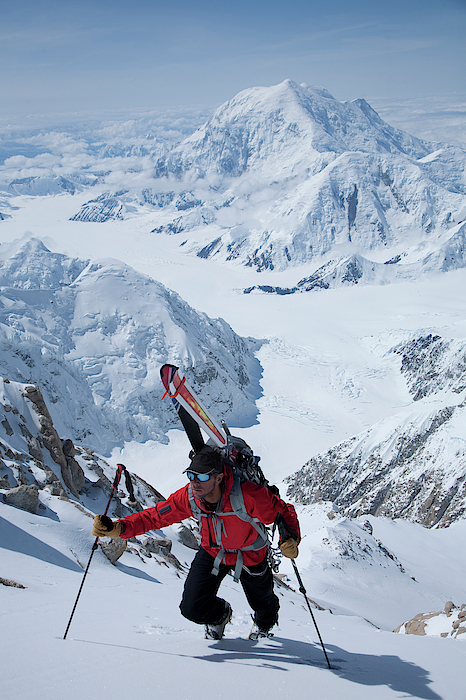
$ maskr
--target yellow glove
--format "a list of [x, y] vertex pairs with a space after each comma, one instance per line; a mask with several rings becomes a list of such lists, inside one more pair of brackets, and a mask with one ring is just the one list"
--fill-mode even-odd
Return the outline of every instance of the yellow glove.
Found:
[[298, 555], [298, 542], [292, 538], [288, 538], [288, 539], [280, 543], [279, 547], [280, 547], [281, 552], [284, 556], [288, 558], [295, 559]]
[[121, 523], [118, 521], [114, 522], [108, 517], [104, 515], [98, 515], [94, 517], [94, 522], [92, 531], [92, 535], [96, 537], [106, 537], [116, 538], [120, 536], [121, 528]]

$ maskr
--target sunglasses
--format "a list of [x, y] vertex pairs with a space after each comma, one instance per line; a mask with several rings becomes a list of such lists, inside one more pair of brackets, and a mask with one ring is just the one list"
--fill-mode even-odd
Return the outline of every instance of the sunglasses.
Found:
[[214, 470], [209, 471], [211, 472], [205, 473], [198, 473], [191, 471], [187, 471], [186, 474], [188, 478], [190, 481], [194, 481], [196, 477], [198, 481], [203, 482], [207, 482], [212, 474]]

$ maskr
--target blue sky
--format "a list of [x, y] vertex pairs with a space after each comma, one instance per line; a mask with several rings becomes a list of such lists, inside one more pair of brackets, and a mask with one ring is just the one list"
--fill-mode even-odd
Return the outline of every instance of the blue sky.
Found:
[[0, 0], [0, 116], [99, 110], [151, 110], [184, 105], [216, 106], [245, 88], [257, 85], [274, 85], [288, 77], [297, 82], [324, 86], [338, 99], [385, 97], [401, 98], [466, 92], [466, 0], [344, 0], [254, 0], [225, 3], [220, 0], [163, 0], [75, 0]]

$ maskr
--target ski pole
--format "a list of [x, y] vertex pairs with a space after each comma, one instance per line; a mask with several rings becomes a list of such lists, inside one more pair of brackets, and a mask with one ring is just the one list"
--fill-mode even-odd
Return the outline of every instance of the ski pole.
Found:
[[[78, 593], [63, 639], [65, 640], [71, 624], [84, 584], [90, 565], [93, 556], [98, 546], [98, 541], [99, 537], [96, 536], [92, 549]], [[117, 491], [123, 469], [126, 472], [125, 466], [121, 464], [117, 464], [117, 471], [112, 487], [112, 491], [106, 507], [104, 515], [106, 516], [113, 496]]]
[[307, 596], [307, 594], [298, 570], [294, 559], [291, 559], [292, 564], [300, 587], [299, 589], [305, 598], [307, 605], [313, 621], [321, 644], [329, 669], [331, 669], [331, 667], [321, 636]]

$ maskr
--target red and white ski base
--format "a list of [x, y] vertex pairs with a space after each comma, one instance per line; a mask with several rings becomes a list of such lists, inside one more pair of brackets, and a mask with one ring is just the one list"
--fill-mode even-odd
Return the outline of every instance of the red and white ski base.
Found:
[[166, 390], [162, 400], [167, 395], [171, 398], [175, 408], [178, 412], [180, 404], [187, 412], [213, 441], [217, 447], [225, 448], [227, 444], [227, 437], [222, 427], [210, 417], [200, 401], [187, 383], [186, 379], [178, 367], [168, 364], [164, 364], [160, 371], [162, 382]]

